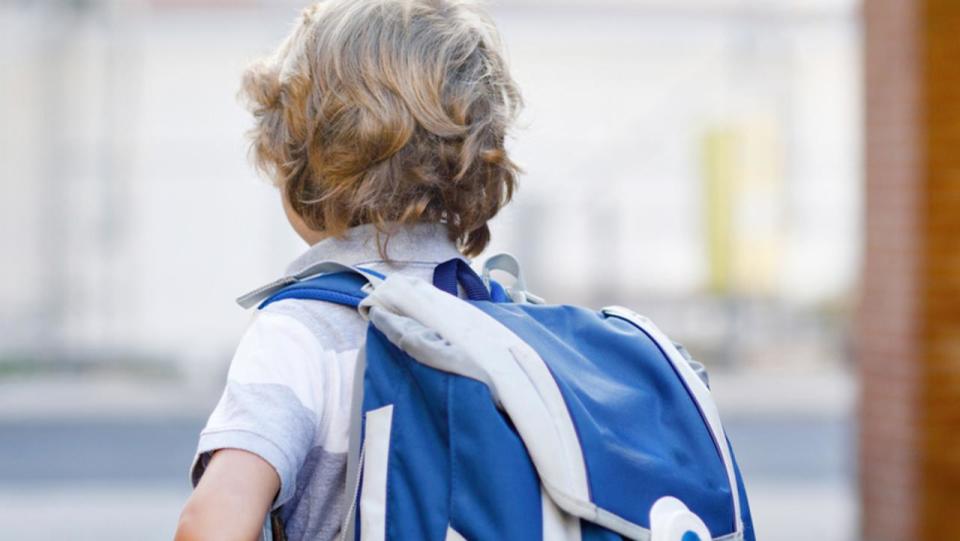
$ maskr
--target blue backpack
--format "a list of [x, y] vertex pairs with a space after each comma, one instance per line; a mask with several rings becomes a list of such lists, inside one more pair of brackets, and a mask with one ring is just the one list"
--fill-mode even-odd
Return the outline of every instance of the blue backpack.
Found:
[[[310, 299], [355, 307], [370, 323], [357, 366], [346, 489], [349, 505], [341, 534], [342, 540], [635, 540], [660, 541], [755, 540], [743, 482], [704, 377], [686, 355], [645, 317], [618, 306], [597, 311], [568, 305], [550, 305], [527, 293], [516, 260], [506, 254], [489, 259], [480, 277], [461, 258], [448, 261], [435, 268], [433, 284], [400, 273], [385, 277], [369, 270], [325, 262], [240, 298], [242, 306], [265, 305], [287, 298]], [[509, 290], [490, 278], [490, 270], [508, 271], [517, 279]]]

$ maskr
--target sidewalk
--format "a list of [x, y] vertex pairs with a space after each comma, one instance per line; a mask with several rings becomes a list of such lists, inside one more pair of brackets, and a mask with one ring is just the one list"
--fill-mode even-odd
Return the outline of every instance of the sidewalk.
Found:
[[[173, 381], [146, 381], [128, 377], [102, 376], [80, 380], [67, 377], [0, 381], [0, 441], [16, 443], [0, 447], [0, 522], [12, 539], [50, 540], [67, 538], [81, 540], [170, 539], [181, 506], [189, 492], [187, 471], [200, 428], [221, 391], [214, 383], [193, 386]], [[855, 541], [857, 519], [857, 500], [853, 480], [854, 423], [851, 415], [856, 391], [852, 378], [835, 373], [798, 375], [750, 374], [714, 374], [712, 385], [747, 484], [758, 534], [761, 541]]]

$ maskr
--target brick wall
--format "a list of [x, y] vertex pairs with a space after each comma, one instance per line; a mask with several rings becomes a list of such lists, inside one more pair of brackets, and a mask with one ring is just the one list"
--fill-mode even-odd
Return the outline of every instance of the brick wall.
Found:
[[924, 539], [960, 539], [960, 0], [927, 0], [924, 20], [925, 50], [924, 90], [923, 97], [926, 104], [926, 196], [923, 201], [924, 247], [921, 318], [924, 323], [922, 338], [925, 371], [920, 406], [923, 427], [921, 477], [924, 481], [921, 534]]
[[862, 386], [860, 445], [863, 540], [868, 541], [904, 541], [934, 539], [960, 539], [960, 246], [960, 0], [865, 0], [866, 130], [866, 239], [862, 296], [858, 329], [858, 352]]

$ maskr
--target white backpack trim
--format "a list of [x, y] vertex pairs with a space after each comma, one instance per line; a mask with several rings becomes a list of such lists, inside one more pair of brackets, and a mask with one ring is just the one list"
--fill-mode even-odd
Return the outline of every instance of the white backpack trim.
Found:
[[362, 483], [360, 502], [361, 541], [383, 541], [386, 537], [386, 505], [388, 462], [394, 405], [387, 405], [366, 413]]

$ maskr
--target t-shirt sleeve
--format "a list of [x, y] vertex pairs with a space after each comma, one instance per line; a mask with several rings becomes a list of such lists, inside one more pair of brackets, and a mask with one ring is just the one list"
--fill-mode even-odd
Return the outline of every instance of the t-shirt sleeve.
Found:
[[197, 452], [191, 470], [191, 480], [194, 486], [198, 483], [214, 451], [227, 448], [244, 450], [260, 456], [275, 469], [280, 479], [281, 488], [274, 504], [274, 510], [295, 495], [297, 474], [313, 444], [323, 404], [320, 394], [324, 388], [322, 365], [324, 352], [316, 337], [299, 321], [287, 315], [263, 311], [259, 313], [244, 335], [232, 360], [224, 391], [200, 436]]

